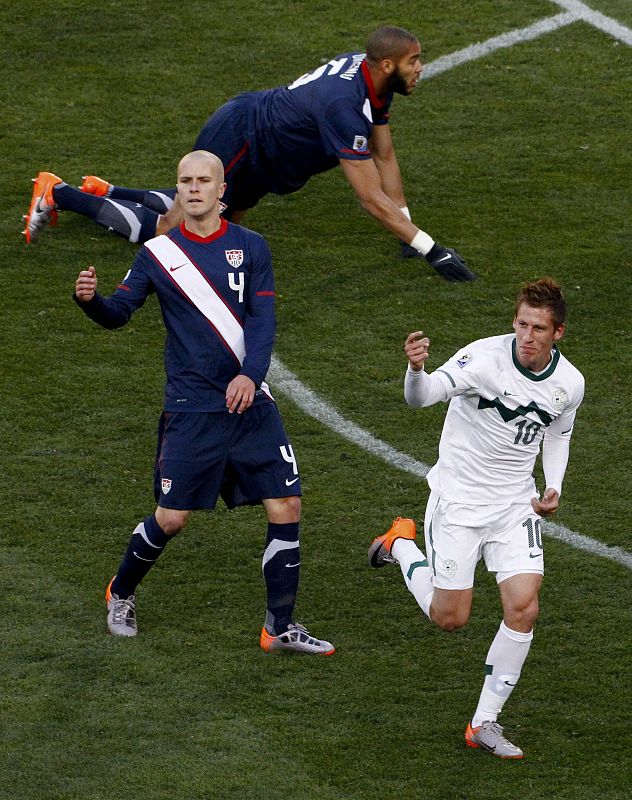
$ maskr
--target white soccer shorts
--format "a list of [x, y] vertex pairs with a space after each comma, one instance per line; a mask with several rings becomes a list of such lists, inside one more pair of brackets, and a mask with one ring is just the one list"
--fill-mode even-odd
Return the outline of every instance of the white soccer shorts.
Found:
[[479, 561], [483, 559], [489, 572], [495, 572], [498, 583], [514, 574], [531, 573], [544, 574], [544, 560], [540, 517], [534, 512], [529, 502], [488, 506], [468, 505], [442, 500], [436, 492], [431, 492], [425, 514], [425, 536], [428, 562], [433, 572], [433, 584], [435, 588], [458, 590], [471, 588], [474, 584], [475, 569]]

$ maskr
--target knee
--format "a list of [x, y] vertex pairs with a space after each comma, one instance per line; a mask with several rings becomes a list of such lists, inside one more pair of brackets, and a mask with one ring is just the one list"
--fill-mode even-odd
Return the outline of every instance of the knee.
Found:
[[465, 626], [469, 618], [469, 612], [461, 609], [437, 611], [431, 606], [430, 615], [432, 622], [442, 630], [448, 632], [453, 632]]
[[300, 521], [301, 507], [301, 500], [300, 496], [292, 496], [265, 500], [264, 505], [270, 522], [278, 524], [294, 523]]
[[189, 516], [189, 512], [170, 509], [159, 508], [156, 512], [156, 520], [166, 536], [173, 536], [180, 532], [185, 526]]
[[514, 605], [508, 609], [505, 615], [505, 623], [510, 629], [522, 632], [528, 632], [532, 630], [537, 620], [539, 613], [539, 605], [538, 598], [536, 597], [522, 604]]

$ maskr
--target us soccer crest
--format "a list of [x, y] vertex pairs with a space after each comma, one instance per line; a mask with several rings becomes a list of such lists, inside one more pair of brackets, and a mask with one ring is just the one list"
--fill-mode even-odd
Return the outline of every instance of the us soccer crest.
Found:
[[168, 494], [170, 490], [172, 485], [172, 481], [171, 479], [163, 478], [161, 482], [161, 486], [163, 494]]
[[242, 265], [244, 256], [242, 249], [238, 250], [225, 250], [225, 254], [228, 262], [230, 266], [236, 269]]

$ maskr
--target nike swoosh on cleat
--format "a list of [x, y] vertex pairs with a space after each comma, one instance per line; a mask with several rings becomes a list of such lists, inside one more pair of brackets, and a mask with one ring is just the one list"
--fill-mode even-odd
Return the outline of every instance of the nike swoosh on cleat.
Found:
[[286, 563], [285, 566], [287, 568], [293, 568], [298, 567], [301, 563], [300, 561], [294, 564]]
[[299, 480], [299, 477], [297, 477], [292, 480], [286, 479], [285, 482], [288, 487], [292, 485], [297, 481]]
[[451, 258], [451, 254], [447, 254], [436, 261], [436, 263], [441, 263], [441, 262]]

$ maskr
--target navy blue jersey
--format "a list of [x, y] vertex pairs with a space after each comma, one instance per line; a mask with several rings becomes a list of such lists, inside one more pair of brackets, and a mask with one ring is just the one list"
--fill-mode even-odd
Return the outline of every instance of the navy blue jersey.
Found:
[[258, 387], [254, 403], [269, 402], [270, 398], [261, 387], [270, 363], [275, 331], [274, 282], [270, 252], [266, 241], [258, 234], [222, 219], [219, 231], [204, 239], [186, 230], [184, 225], [147, 242], [138, 254], [132, 267], [111, 297], [105, 298], [97, 294], [91, 302], [79, 304], [89, 317], [106, 328], [122, 327], [153, 292], [157, 294], [167, 332], [164, 356], [166, 378], [165, 411], [216, 411], [225, 409], [227, 384], [239, 373], [250, 377]]
[[339, 55], [313, 71], [302, 76], [288, 86], [248, 94], [249, 108], [247, 135], [252, 163], [262, 171], [273, 192], [280, 194], [292, 192], [304, 185], [311, 176], [337, 166], [340, 159], [367, 159], [371, 157], [369, 142], [374, 126], [387, 123], [392, 93], [377, 98], [363, 52]]

